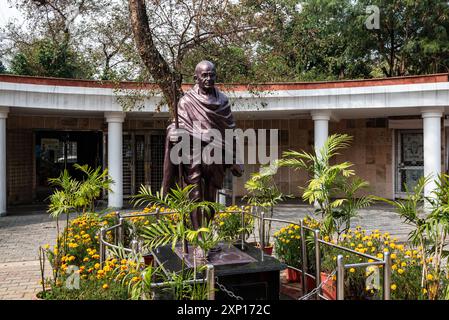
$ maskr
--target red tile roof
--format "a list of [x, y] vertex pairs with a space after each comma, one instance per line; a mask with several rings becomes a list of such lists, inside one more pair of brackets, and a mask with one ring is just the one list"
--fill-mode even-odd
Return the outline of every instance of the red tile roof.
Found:
[[[292, 90], [303, 90], [318, 89], [341, 88], [355, 87], [378, 86], [426, 83], [449, 82], [449, 73], [438, 74], [384, 78], [353, 80], [325, 81], [309, 82], [292, 82], [270, 83], [248, 84], [230, 83], [217, 85], [225, 91], [245, 91], [249, 89], [261, 91]], [[58, 86], [67, 86], [93, 88], [142, 89], [158, 89], [154, 83], [143, 83], [126, 81], [120, 82], [56, 78], [23, 76], [0, 74], [0, 82]], [[183, 84], [183, 89], [188, 89], [193, 84]]]

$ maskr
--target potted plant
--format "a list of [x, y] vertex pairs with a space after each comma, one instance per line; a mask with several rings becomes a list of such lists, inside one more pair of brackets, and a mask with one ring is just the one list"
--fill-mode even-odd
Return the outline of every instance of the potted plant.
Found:
[[291, 224], [287, 226], [282, 228], [277, 232], [274, 233], [274, 245], [276, 256], [278, 259], [288, 265], [287, 274], [287, 280], [294, 282], [299, 282], [301, 277], [300, 272], [290, 267], [293, 267], [298, 269], [301, 268], [301, 246], [300, 227], [297, 225]]
[[357, 215], [359, 209], [367, 207], [373, 202], [373, 196], [367, 196], [356, 194], [361, 190], [367, 187], [368, 183], [362, 179], [355, 176], [355, 172], [350, 168], [354, 165], [349, 162], [330, 164], [331, 160], [337, 155], [339, 150], [349, 147], [352, 137], [346, 134], [334, 134], [329, 137], [322, 148], [318, 150], [314, 149], [312, 153], [305, 152], [289, 151], [283, 153], [283, 158], [279, 162], [280, 166], [285, 166], [300, 170], [306, 170], [311, 177], [303, 191], [302, 196], [303, 200], [316, 206], [315, 214], [320, 215], [322, 220], [321, 233], [328, 236], [332, 239], [336, 234], [338, 236], [349, 228], [351, 219]]
[[[244, 226], [242, 226], [242, 221], [241, 214], [236, 212], [240, 212], [242, 208], [235, 206], [231, 206], [226, 208], [226, 210], [217, 213], [214, 218], [214, 227], [219, 235], [224, 239], [231, 242], [235, 242], [240, 238], [243, 232], [245, 241], [254, 230], [254, 218], [247, 214], [245, 214], [244, 221]], [[243, 209], [247, 212], [251, 207], [247, 206]]]
[[447, 269], [443, 268], [443, 264], [447, 264], [447, 241], [449, 233], [449, 175], [445, 174], [439, 174], [436, 179], [436, 187], [432, 192], [430, 196], [424, 196], [424, 189], [431, 177], [421, 177], [414, 188], [410, 190], [405, 186], [407, 194], [405, 199], [394, 201], [382, 198], [376, 198], [390, 204], [394, 207], [399, 215], [404, 219], [406, 223], [412, 226], [412, 230], [409, 234], [409, 241], [415, 246], [421, 261], [421, 291], [424, 298], [431, 300], [436, 300], [442, 297], [448, 298], [449, 294], [447, 274]]
[[[274, 206], [287, 197], [281, 193], [274, 180], [274, 176], [277, 172], [278, 166], [278, 162], [274, 162], [269, 165], [262, 166], [258, 172], [252, 174], [250, 179], [245, 183], [245, 187], [248, 192], [249, 193], [242, 198], [247, 200], [248, 204], [255, 207], [260, 216], [263, 211], [265, 218], [272, 218], [273, 216]], [[265, 232], [259, 236], [263, 238], [265, 246], [263, 249], [267, 254], [272, 254], [273, 246], [270, 241], [271, 229], [271, 221], [268, 221], [265, 225]], [[261, 230], [260, 220], [258, 218], [258, 230]]]

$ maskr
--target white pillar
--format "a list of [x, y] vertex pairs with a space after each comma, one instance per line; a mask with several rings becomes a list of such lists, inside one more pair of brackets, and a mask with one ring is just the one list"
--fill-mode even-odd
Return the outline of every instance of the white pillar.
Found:
[[0, 216], [6, 215], [7, 203], [7, 183], [6, 162], [6, 119], [10, 108], [1, 108], [0, 111]]
[[314, 112], [316, 113], [312, 113], [312, 118], [314, 122], [314, 146], [316, 151], [319, 151], [324, 145], [328, 137], [328, 124], [330, 120], [330, 114], [327, 112]]
[[425, 186], [424, 193], [425, 196], [430, 196], [432, 192], [436, 187], [436, 182], [435, 180], [441, 172], [441, 124], [442, 110], [428, 110], [422, 111], [423, 125], [424, 154], [424, 176], [426, 177], [431, 176], [429, 183]]
[[[330, 120], [330, 114], [327, 112], [312, 112], [312, 118], [314, 122], [314, 147], [318, 158], [321, 158], [319, 152], [324, 145], [328, 137], [328, 124]], [[318, 208], [319, 206], [316, 200], [313, 207]]]
[[105, 115], [108, 126], [108, 172], [114, 183], [111, 187], [112, 191], [108, 193], [108, 207], [115, 208], [121, 208], [123, 205], [123, 179], [122, 156], [122, 125], [124, 121], [125, 115], [123, 112], [106, 112]]

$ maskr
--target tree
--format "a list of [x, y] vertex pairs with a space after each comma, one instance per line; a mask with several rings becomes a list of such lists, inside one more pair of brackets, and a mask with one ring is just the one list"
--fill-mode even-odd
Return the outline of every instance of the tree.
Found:
[[[363, 42], [364, 47], [371, 52], [373, 60], [387, 77], [426, 73], [447, 72], [449, 47], [448, 42], [449, 20], [449, 4], [444, 1], [434, 0], [422, 1], [360, 0], [355, 7], [358, 12], [363, 12], [368, 5], [377, 5], [380, 9], [380, 29], [365, 30], [366, 35], [359, 40]], [[361, 26], [365, 17], [360, 13], [359, 20]]]
[[154, 81], [159, 87], [172, 113], [182, 93], [181, 84], [183, 80], [182, 66], [185, 58], [188, 53], [206, 43], [231, 43], [240, 39], [243, 34], [256, 29], [257, 21], [242, 4], [229, 1], [221, 1], [217, 0], [203, 1], [185, 0], [187, 1], [167, 0], [157, 1], [129, 0], [130, 19], [137, 50], [146, 68]]
[[[127, 0], [120, 0], [112, 2], [104, 0], [97, 1], [93, 0], [11, 0], [23, 14], [26, 21], [25, 28], [13, 23], [8, 25], [5, 33], [7, 41], [3, 44], [1, 52], [16, 60], [16, 73], [49, 76], [57, 76], [89, 78], [128, 80], [132, 77], [137, 77], [135, 70], [139, 70], [138, 61], [136, 68], [137, 55], [129, 49], [133, 47], [127, 9], [125, 4]], [[63, 64], [82, 66], [87, 72], [56, 72], [45, 69], [48, 65], [44, 64], [36, 69], [29, 65], [31, 60], [37, 60], [29, 55], [34, 51], [40, 51], [35, 48], [40, 47], [44, 43], [52, 48], [51, 57]]]
[[47, 39], [45, 40], [37, 41], [29, 46], [24, 47], [13, 56], [11, 63], [11, 72], [14, 74], [34, 76], [62, 77], [65, 78], [90, 78], [92, 71], [84, 58], [63, 43], [56, 43]]
[[6, 68], [3, 64], [1, 60], [0, 63], [0, 74], [5, 73], [6, 73]]

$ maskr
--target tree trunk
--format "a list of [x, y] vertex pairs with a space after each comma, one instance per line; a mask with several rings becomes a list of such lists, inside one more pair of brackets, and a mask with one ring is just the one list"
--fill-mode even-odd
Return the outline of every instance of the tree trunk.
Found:
[[182, 82], [182, 77], [179, 71], [175, 70], [171, 70], [169, 65], [164, 59], [158, 50], [154, 42], [150, 27], [149, 28], [148, 17], [146, 11], [145, 0], [128, 0], [129, 6], [131, 24], [137, 49], [140, 56], [144, 64], [160, 89], [169, 107], [172, 116], [174, 115], [174, 111], [178, 101], [182, 94], [181, 84]]

